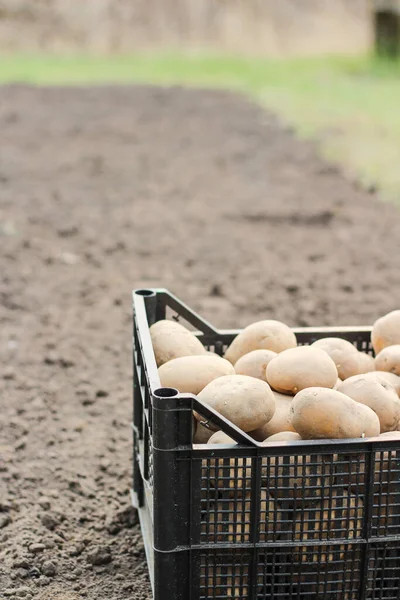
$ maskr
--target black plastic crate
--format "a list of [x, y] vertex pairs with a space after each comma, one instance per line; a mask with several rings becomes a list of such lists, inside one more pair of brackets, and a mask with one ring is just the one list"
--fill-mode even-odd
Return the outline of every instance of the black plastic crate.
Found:
[[[398, 441], [385, 439], [279, 442], [263, 447], [191, 394], [181, 394], [170, 388], [161, 388], [149, 331], [150, 324], [165, 317], [179, 319], [193, 329], [207, 348], [222, 354], [238, 331], [218, 331], [165, 289], [150, 289], [133, 292], [134, 437], [133, 478], [133, 501], [139, 512], [153, 591], [154, 600], [370, 600], [400, 600], [400, 450]], [[372, 353], [369, 327], [347, 328], [303, 328], [294, 330], [300, 344], [309, 344], [323, 336], [344, 337], [363, 351]], [[238, 442], [237, 446], [193, 445], [193, 410], [201, 414], [206, 422], [213, 422]]]

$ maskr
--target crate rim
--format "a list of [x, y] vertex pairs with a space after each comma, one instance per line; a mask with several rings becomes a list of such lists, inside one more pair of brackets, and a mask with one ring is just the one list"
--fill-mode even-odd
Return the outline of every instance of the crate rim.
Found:
[[[221, 335], [237, 335], [244, 328], [217, 328], [203, 318], [192, 310], [177, 297], [166, 288], [137, 288], [132, 291], [133, 303], [136, 297], [148, 297], [160, 295], [170, 299], [179, 304], [193, 314], [204, 323], [207, 327], [211, 329], [213, 333]], [[353, 325], [341, 326], [324, 326], [323, 325], [310, 327], [289, 327], [295, 334], [322, 333], [370, 333], [372, 330], [372, 326]], [[199, 330], [192, 333], [204, 334]]]
[[[322, 453], [340, 449], [346, 450], [346, 446], [361, 452], [366, 449], [383, 450], [395, 449], [398, 445], [400, 440], [380, 437], [336, 439], [328, 439], [289, 441], [258, 442], [210, 407], [204, 404], [194, 394], [182, 393], [175, 389], [172, 394], [168, 393], [169, 388], [162, 388], [158, 376], [156, 363], [150, 335], [145, 300], [161, 298], [165, 306], [169, 306], [174, 310], [181, 311], [183, 319], [194, 322], [203, 327], [196, 332], [200, 336], [211, 335], [217, 338], [223, 336], [236, 336], [242, 329], [217, 329], [212, 324], [205, 320], [166, 288], [137, 288], [132, 291], [133, 309], [137, 319], [140, 342], [146, 359], [145, 361], [149, 377], [149, 385], [151, 392], [152, 402], [162, 410], [167, 410], [171, 407], [176, 407], [179, 402], [185, 405], [191, 402], [192, 407], [220, 426], [220, 429], [236, 439], [241, 439], [238, 443], [230, 445], [191, 444], [190, 451], [195, 451], [199, 458], [204, 454], [214, 453], [216, 457], [228, 456], [234, 450], [238, 457], [240, 451], [253, 452], [260, 456], [269, 455], [268, 451], [279, 450], [285, 454], [290, 454], [291, 449], [298, 448], [301, 454], [306, 454], [306, 447], [315, 452], [319, 446]], [[316, 327], [290, 327], [295, 334], [318, 335], [347, 333], [354, 334], [368, 334], [372, 331], [372, 326], [357, 326], [329, 327], [320, 326]], [[176, 451], [183, 454], [187, 447], [176, 447]], [[148, 326], [143, 328], [143, 318]], [[154, 321], [159, 320], [154, 315]]]

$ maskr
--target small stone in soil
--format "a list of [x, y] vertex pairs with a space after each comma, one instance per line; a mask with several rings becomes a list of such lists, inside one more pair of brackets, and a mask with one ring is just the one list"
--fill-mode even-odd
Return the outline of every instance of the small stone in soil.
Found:
[[67, 369], [71, 367], [75, 366], [75, 362], [71, 359], [66, 357], [61, 357], [59, 361], [60, 366], [63, 368]]
[[29, 569], [31, 564], [29, 560], [30, 559], [24, 558], [19, 558], [21, 559], [17, 559], [13, 562], [12, 567], [18, 569], [18, 568], [25, 569]]
[[23, 438], [22, 438], [15, 444], [14, 448], [16, 452], [17, 451], [22, 450], [26, 448], [26, 440]]
[[5, 527], [11, 523], [11, 519], [9, 515], [7, 514], [3, 515], [0, 515], [0, 529], [4, 528]]
[[48, 365], [55, 365], [59, 360], [59, 358], [57, 354], [53, 352], [49, 352], [44, 358], [44, 363]]
[[20, 587], [12, 589], [5, 589], [3, 592], [4, 596], [18, 596], [23, 597], [27, 594], [31, 592], [30, 588], [25, 586]]
[[84, 551], [85, 547], [86, 546], [82, 543], [78, 543], [70, 549], [69, 554], [73, 557], [78, 556]]
[[15, 378], [15, 372], [13, 368], [9, 366], [4, 369], [3, 375], [3, 379], [8, 380], [16, 379]]
[[40, 543], [36, 543], [29, 546], [29, 551], [33, 553], [39, 553], [46, 549], [46, 547], [44, 544]]
[[51, 504], [50, 499], [45, 496], [41, 497], [43, 498], [39, 498], [38, 503], [41, 508], [43, 508], [43, 510], [49, 510], [51, 506]]
[[53, 498], [59, 498], [59, 491], [56, 489], [51, 489], [46, 491], [48, 492], [44, 495], [46, 496], [49, 496]]
[[69, 252], [62, 252], [60, 255], [60, 261], [67, 265], [72, 266], [78, 263], [80, 259], [79, 256], [73, 253]]
[[112, 561], [112, 557], [111, 552], [109, 547], [105, 546], [97, 546], [90, 551], [87, 557], [87, 561], [92, 565], [96, 566], [100, 566], [108, 564]]
[[39, 409], [45, 408], [46, 405], [45, 404], [44, 400], [39, 396], [38, 396], [32, 400], [31, 405], [32, 408]]
[[54, 516], [49, 513], [45, 513], [41, 518], [41, 524], [49, 530], [52, 531], [59, 525], [59, 521]]
[[102, 472], [106, 472], [107, 470], [111, 465], [112, 464], [110, 460], [106, 459], [104, 459], [100, 461], [100, 466], [99, 464], [100, 469]]
[[53, 562], [49, 561], [45, 561], [42, 566], [42, 572], [45, 576], [49, 577], [53, 577], [55, 575], [57, 571], [56, 566]]
[[29, 571], [26, 569], [19, 568], [21, 569], [17, 569], [16, 573], [18, 577], [23, 578], [21, 579], [26, 579], [29, 575]]

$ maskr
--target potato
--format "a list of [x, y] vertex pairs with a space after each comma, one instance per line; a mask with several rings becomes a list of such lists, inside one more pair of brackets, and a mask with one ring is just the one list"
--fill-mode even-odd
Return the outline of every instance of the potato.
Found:
[[343, 380], [351, 376], [358, 374], [360, 368], [359, 353], [356, 347], [346, 340], [340, 338], [328, 337], [316, 341], [310, 346], [313, 348], [320, 348], [326, 352], [334, 362], [337, 368], [339, 378]]
[[291, 423], [291, 419], [290, 408], [293, 397], [273, 392], [275, 400], [276, 406], [275, 412], [271, 420], [261, 427], [249, 433], [251, 436], [258, 441], [263, 441], [270, 436], [284, 431], [290, 431], [294, 432], [294, 429]]
[[372, 409], [378, 416], [380, 423], [380, 433], [396, 430], [400, 420], [400, 400], [392, 386], [386, 382], [382, 380], [367, 378], [363, 375], [357, 375], [346, 380], [339, 386], [338, 391], [350, 397], [355, 401], [365, 405]]
[[339, 378], [338, 378], [335, 384], [332, 389], [337, 390], [338, 386], [339, 387], [342, 382], [343, 381]]
[[[260, 427], [273, 418], [275, 410], [275, 399], [272, 391], [267, 383], [254, 378], [242, 375], [227, 375], [214, 380], [205, 387], [198, 395], [199, 400], [210, 406], [245, 432], [251, 431]], [[195, 413], [197, 420], [203, 420], [202, 416]]]
[[359, 417], [364, 422], [365, 434], [361, 437], [375, 437], [379, 436], [380, 432], [380, 422], [378, 417], [374, 411], [369, 407], [365, 405], [360, 403], [356, 403], [360, 412]]
[[261, 380], [266, 382], [266, 368], [268, 364], [277, 354], [277, 353], [270, 350], [259, 349], [250, 352], [241, 357], [235, 364], [234, 366], [236, 374], [247, 375]]
[[161, 320], [150, 326], [150, 333], [157, 365], [158, 367], [167, 362], [175, 358], [196, 355], [206, 354], [206, 350], [198, 338], [193, 333], [177, 322], [168, 320]]
[[162, 387], [178, 388], [179, 392], [197, 394], [207, 385], [215, 379], [221, 376], [235, 374], [235, 370], [230, 362], [216, 355], [204, 354], [206, 355], [181, 357], [170, 360], [159, 367], [158, 372]]
[[381, 438], [396, 439], [400, 438], [400, 431], [398, 430], [394, 430], [396, 431], [391, 431], [383, 433], [381, 433], [379, 437]]
[[385, 371], [400, 376], [400, 344], [396, 345], [393, 345], [385, 348], [379, 352], [375, 359], [376, 371]]
[[232, 438], [225, 433], [221, 431], [217, 431], [212, 434], [208, 441], [208, 444], [237, 444], [237, 442]]
[[230, 345], [225, 354], [225, 358], [234, 364], [243, 356], [256, 349], [262, 349], [271, 350], [278, 353], [286, 349], [296, 347], [297, 343], [296, 336], [289, 327], [280, 321], [270, 320], [266, 320], [253, 323], [240, 332]]
[[378, 319], [374, 324], [372, 329], [371, 338], [372, 345], [376, 354], [380, 353], [382, 349], [394, 345], [400, 345], [400, 310], [395, 310]]
[[289, 430], [287, 431], [283, 431], [274, 434], [264, 440], [263, 439], [262, 445], [266, 445], [271, 442], [280, 441], [299, 441], [302, 439], [300, 435], [293, 431]]
[[215, 432], [211, 429], [202, 425], [201, 422], [196, 420], [197, 425], [193, 439], [193, 443], [196, 444], [206, 444], [210, 438]]
[[359, 366], [358, 374], [364, 374], [375, 371], [375, 361], [373, 356], [369, 354], [362, 352], [358, 352], [358, 356]]
[[374, 371], [365, 374], [364, 377], [369, 379], [386, 381], [386, 382], [391, 384], [400, 398], [400, 377], [392, 373], [387, 372], [383, 371]]
[[368, 437], [378, 436], [380, 432], [380, 423], [376, 414], [368, 407], [355, 401], [338, 391], [317, 387], [311, 387], [298, 393], [293, 400], [291, 410], [293, 426], [303, 439], [338, 439]]
[[286, 350], [282, 352], [268, 364], [266, 373], [267, 381], [273, 389], [281, 393], [294, 395], [301, 390], [310, 387], [323, 387], [332, 388], [337, 381], [338, 375], [337, 369], [333, 360], [329, 357], [327, 353], [319, 348], [304, 346]]

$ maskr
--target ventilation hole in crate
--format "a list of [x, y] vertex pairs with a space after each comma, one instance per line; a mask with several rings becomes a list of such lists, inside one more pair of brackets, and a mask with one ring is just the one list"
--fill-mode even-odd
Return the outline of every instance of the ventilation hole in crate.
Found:
[[377, 537], [397, 535], [396, 536], [400, 535], [400, 451], [393, 450], [379, 451], [375, 453], [375, 469], [373, 495], [373, 504], [371, 521], [372, 523], [372, 535]]
[[359, 351], [369, 354], [374, 354], [373, 350], [372, 345], [369, 339], [361, 338], [361, 337], [356, 339], [353, 343]]
[[222, 357], [223, 357], [228, 347], [229, 346], [218, 341], [214, 343], [212, 342], [211, 342], [207, 344], [204, 343], [205, 348], [209, 351], [214, 353]]
[[217, 501], [208, 503], [208, 512], [202, 512], [202, 527], [201, 536], [205, 538], [204, 542], [210, 544], [225, 543], [247, 543], [250, 541], [251, 513], [251, 500], [240, 498], [234, 500], [223, 498]]
[[250, 542], [251, 488], [251, 474], [252, 458], [226, 458], [203, 459], [202, 463], [201, 480], [201, 512], [202, 516], [201, 531], [201, 543], [246, 543]]
[[370, 556], [368, 568], [368, 574], [367, 597], [375, 599], [395, 600], [399, 600], [400, 578], [400, 541], [390, 543], [384, 542], [372, 546]]
[[264, 551], [260, 551], [257, 568], [257, 599], [271, 598], [285, 600], [292, 598], [301, 599], [336, 600], [340, 599], [355, 600], [359, 598], [360, 573], [360, 545], [330, 545], [312, 546], [268, 548]]
[[200, 558], [200, 585], [199, 594], [200, 600], [225, 600], [229, 599], [242, 600], [249, 600], [249, 585], [250, 555], [240, 549], [232, 553], [222, 553], [211, 552], [206, 554], [202, 554]]

